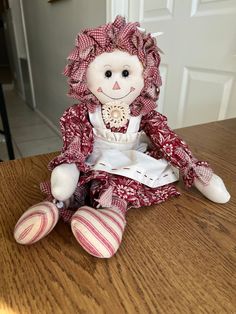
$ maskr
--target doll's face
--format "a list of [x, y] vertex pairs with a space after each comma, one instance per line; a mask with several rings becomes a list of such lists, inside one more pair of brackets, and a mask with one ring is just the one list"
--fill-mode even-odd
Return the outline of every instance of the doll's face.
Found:
[[116, 50], [109, 53], [103, 53], [95, 58], [89, 65], [86, 76], [88, 88], [98, 99], [103, 104], [113, 101], [121, 101], [129, 105], [139, 96], [144, 85], [143, 72], [143, 66], [136, 55], [131, 55], [125, 51]]

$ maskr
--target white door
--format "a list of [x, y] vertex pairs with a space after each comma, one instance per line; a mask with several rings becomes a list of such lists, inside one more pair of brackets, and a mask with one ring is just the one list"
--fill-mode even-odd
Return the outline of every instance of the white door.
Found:
[[113, 16], [117, 13], [125, 14], [130, 21], [139, 21], [148, 32], [165, 32], [157, 40], [159, 46], [163, 51], [161, 70], [163, 82], [159, 103], [159, 111], [168, 116], [170, 127], [175, 128], [235, 117], [236, 117], [236, 87], [235, 83], [236, 67], [236, 0], [129, 0], [122, 8], [123, 12], [113, 12]]

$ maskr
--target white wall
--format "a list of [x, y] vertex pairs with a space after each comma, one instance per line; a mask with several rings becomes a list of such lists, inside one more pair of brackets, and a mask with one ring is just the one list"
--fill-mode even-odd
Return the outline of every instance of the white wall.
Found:
[[24, 91], [22, 79], [22, 74], [20, 64], [20, 56], [24, 56], [25, 52], [24, 39], [22, 23], [21, 17], [20, 2], [13, 0], [9, 0], [9, 4], [10, 10], [6, 10], [4, 17], [5, 25], [6, 43], [7, 41], [9, 59], [14, 80], [14, 84], [16, 89], [22, 96], [24, 99]]
[[8, 42], [8, 51], [12, 70], [14, 79], [14, 85], [16, 89], [25, 101], [25, 92], [20, 58], [26, 59], [26, 51], [24, 34], [23, 30], [21, 10], [20, 5], [20, 1], [9, 0], [9, 5], [10, 9], [6, 13], [6, 24], [7, 28], [6, 31]]
[[92, 27], [106, 23], [106, 0], [59, 0], [49, 4], [46, 0], [22, 0], [26, 28], [30, 59], [32, 70], [34, 88], [35, 94], [36, 108], [51, 121], [54, 125], [58, 126], [59, 118], [63, 112], [72, 102], [76, 102], [76, 100], [70, 101], [66, 95], [68, 91], [68, 86], [65, 77], [61, 74], [66, 64], [66, 57], [73, 48], [76, 35], [82, 29], [88, 27]]
[[9, 4], [12, 16], [12, 19], [14, 27], [15, 36], [16, 46], [18, 58], [26, 58], [26, 52], [24, 35], [23, 30], [22, 19], [21, 14], [20, 1], [10, 0], [9, 0]]

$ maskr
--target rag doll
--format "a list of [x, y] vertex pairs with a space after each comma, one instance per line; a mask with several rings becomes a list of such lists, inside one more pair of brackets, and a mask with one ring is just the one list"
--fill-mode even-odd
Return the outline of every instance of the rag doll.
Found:
[[120, 246], [126, 223], [127, 209], [158, 204], [172, 197], [179, 195], [173, 182], [178, 181], [180, 173], [187, 188], [194, 186], [206, 197], [215, 203], [226, 203], [230, 197], [221, 179], [212, 171], [207, 162], [198, 160], [193, 156], [186, 143], [181, 139], [168, 127], [166, 117], [156, 111], [157, 102], [161, 80], [159, 71], [160, 51], [153, 36], [139, 27], [139, 23], [127, 23], [123, 17], [118, 16], [115, 21], [96, 28], [86, 29], [77, 36], [75, 48], [68, 57], [69, 63], [64, 71], [69, 80], [69, 94], [80, 102], [66, 110], [60, 121], [63, 140], [62, 152], [50, 162], [51, 180], [41, 184], [41, 190], [47, 194], [46, 200], [33, 206], [25, 212], [16, 224], [14, 235], [17, 242], [21, 244], [32, 244], [44, 237], [54, 228], [59, 218], [69, 223], [74, 237], [87, 252], [96, 257], [108, 258], [114, 255]]

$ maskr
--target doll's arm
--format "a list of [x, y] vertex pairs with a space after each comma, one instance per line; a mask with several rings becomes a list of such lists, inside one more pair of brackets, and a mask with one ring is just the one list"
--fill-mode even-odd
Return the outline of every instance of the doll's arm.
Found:
[[52, 172], [51, 177], [51, 189], [53, 197], [57, 200], [62, 201], [69, 199], [74, 192], [76, 188], [79, 178], [80, 172], [75, 163], [67, 164], [69, 163], [64, 163], [55, 167]]
[[93, 147], [93, 137], [92, 126], [88, 120], [87, 109], [83, 104], [71, 107], [65, 112], [60, 121], [63, 140], [63, 146], [61, 154], [52, 160], [49, 165], [49, 169], [52, 170], [51, 181], [51, 188], [52, 194], [57, 200], [64, 201], [69, 198], [74, 193], [79, 179], [80, 171], [84, 172], [88, 170], [88, 166], [84, 163], [86, 158], [92, 151]]
[[218, 203], [226, 203], [230, 198], [230, 196], [226, 189], [222, 180], [218, 176], [214, 174], [207, 162], [197, 160], [192, 154], [187, 145], [179, 136], [168, 127], [166, 117], [155, 111], [153, 111], [142, 118], [141, 127], [150, 139], [152, 144], [160, 154], [157, 157], [166, 159], [174, 166], [179, 169], [186, 187], [190, 187], [193, 185], [204, 195], [211, 200]]

